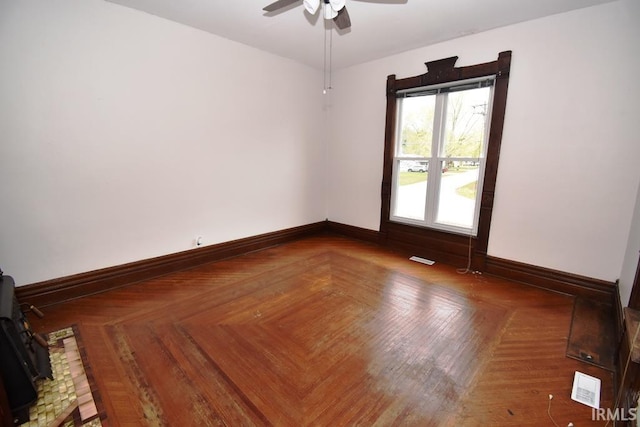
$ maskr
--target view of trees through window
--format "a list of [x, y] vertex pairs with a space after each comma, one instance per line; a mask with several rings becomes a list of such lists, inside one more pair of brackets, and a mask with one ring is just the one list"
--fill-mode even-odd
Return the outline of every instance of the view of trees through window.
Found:
[[462, 90], [443, 90], [433, 93], [410, 95], [398, 100], [398, 124], [395, 155], [395, 179], [393, 203], [391, 214], [393, 220], [440, 228], [475, 232], [477, 225], [478, 185], [484, 165], [489, 109], [492, 88], [487, 85], [480, 85]]

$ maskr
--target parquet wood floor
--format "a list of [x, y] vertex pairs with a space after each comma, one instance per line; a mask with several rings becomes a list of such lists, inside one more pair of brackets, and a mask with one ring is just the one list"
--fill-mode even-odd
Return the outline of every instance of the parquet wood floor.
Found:
[[34, 329], [44, 332], [74, 323], [79, 327], [108, 418], [104, 425], [237, 426], [268, 425], [282, 426], [399, 425], [434, 426], [538, 426], [553, 425], [547, 414], [549, 394], [553, 394], [552, 413], [558, 425], [605, 425], [592, 420], [592, 409], [569, 399], [573, 376], [576, 369], [603, 379], [602, 407], [612, 406], [612, 373], [565, 356], [573, 303], [571, 297], [487, 276], [458, 274], [453, 267], [442, 265], [426, 266], [381, 248], [341, 237], [315, 237], [134, 284], [119, 289], [47, 308], [44, 320], [33, 319]]

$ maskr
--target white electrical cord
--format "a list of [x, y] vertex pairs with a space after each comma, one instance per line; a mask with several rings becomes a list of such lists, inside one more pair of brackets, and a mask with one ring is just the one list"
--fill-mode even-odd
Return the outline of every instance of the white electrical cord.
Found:
[[[553, 399], [553, 395], [551, 394], [549, 394], [548, 413], [548, 415], [550, 419], [556, 427], [560, 427], [559, 426], [553, 418], [551, 414], [551, 400]], [[568, 427], [574, 427], [573, 423], [571, 422], [569, 422], [567, 426]]]
[[462, 274], [466, 274], [470, 272], [471, 272], [471, 262], [472, 242], [472, 234], [469, 234], [468, 255], [467, 265], [466, 268], [461, 268], [456, 270], [457, 273]]
[[559, 426], [553, 418], [551, 414], [551, 402], [553, 398], [553, 395], [549, 394], [548, 406], [548, 410], [547, 412], [550, 419], [556, 427], [560, 427]]

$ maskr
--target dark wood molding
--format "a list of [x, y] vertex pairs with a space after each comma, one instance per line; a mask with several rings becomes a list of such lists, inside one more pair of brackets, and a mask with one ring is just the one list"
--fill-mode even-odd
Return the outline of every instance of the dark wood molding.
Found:
[[633, 318], [637, 318], [637, 314], [640, 309], [640, 259], [639, 259], [635, 275], [629, 300], [626, 308], [623, 308], [623, 304], [620, 299], [619, 293], [614, 307], [616, 311], [616, 318], [617, 336], [619, 344], [618, 353], [618, 375], [616, 376], [615, 391], [616, 395], [622, 396], [620, 406], [627, 409], [633, 407], [640, 389], [640, 374], [639, 367], [637, 363], [630, 362], [631, 353], [633, 346], [631, 337], [636, 329], [636, 324], [629, 328]]
[[380, 232], [349, 225], [339, 223], [331, 221], [327, 221], [327, 232], [344, 236], [369, 243], [380, 244], [382, 240]]
[[[461, 67], [455, 67], [456, 57], [426, 62], [427, 73], [421, 75], [400, 79], [393, 75], [387, 76], [386, 94], [387, 98], [386, 109], [385, 140], [381, 194], [382, 203], [381, 208], [380, 227], [381, 239], [391, 247], [423, 252], [427, 257], [432, 256], [439, 261], [466, 266], [469, 258], [469, 244], [472, 250], [471, 261], [473, 269], [483, 271], [485, 267], [501, 144], [506, 107], [511, 58], [511, 51], [500, 52], [496, 61]], [[486, 163], [481, 198], [477, 236], [469, 241], [469, 237], [420, 227], [394, 223], [390, 219], [392, 184], [392, 175], [396, 130], [397, 92], [401, 90], [488, 76], [496, 77], [494, 92], [490, 129], [488, 141]]]
[[614, 385], [614, 394], [617, 398], [618, 403], [617, 407], [622, 409], [624, 414], [629, 414], [629, 409], [637, 407], [638, 398], [640, 395], [640, 364], [638, 361], [638, 347], [636, 333], [640, 324], [640, 311], [629, 307], [625, 307], [623, 313], [624, 320], [623, 327], [623, 337], [619, 340], [618, 353], [618, 367]]
[[632, 285], [632, 290], [630, 296], [629, 302], [628, 303], [628, 307], [636, 310], [640, 310], [640, 257], [639, 259], [633, 284]]
[[486, 163], [481, 198], [477, 238], [477, 244], [473, 252], [473, 268], [483, 270], [487, 257], [487, 252], [497, 177], [507, 98], [511, 57], [511, 51], [500, 53], [495, 65], [495, 71], [496, 79], [489, 137], [488, 141]]
[[396, 75], [392, 75], [394, 82], [392, 90], [396, 91], [421, 87], [438, 84], [452, 82], [493, 75], [497, 75], [500, 72], [508, 74], [509, 64], [511, 56], [511, 51], [504, 51], [499, 54], [498, 60], [469, 66], [455, 67], [455, 63], [458, 58], [457, 56], [426, 62], [427, 72], [423, 74], [401, 79], [396, 79]]
[[418, 256], [462, 268], [468, 266], [469, 246], [471, 244], [472, 252], [477, 240], [472, 237], [444, 232], [442, 231], [389, 222], [387, 226], [389, 231], [385, 243], [389, 248], [409, 254]]
[[39, 307], [44, 307], [89, 295], [99, 293], [173, 272], [194, 267], [202, 264], [235, 256], [300, 239], [309, 236], [324, 233], [327, 228], [327, 221], [316, 223], [208, 246], [88, 272], [22, 286], [16, 287], [16, 296], [22, 302], [27, 302]]
[[394, 137], [396, 126], [397, 117], [396, 112], [396, 101], [395, 92], [396, 80], [395, 75], [388, 75], [387, 80], [386, 93], [387, 91], [386, 109], [385, 142], [383, 164], [383, 178], [381, 186], [381, 199], [382, 197], [381, 211], [380, 232], [385, 239], [388, 232], [388, 227], [389, 221], [384, 220], [390, 218], [390, 204], [392, 188], [393, 150]]
[[[450, 240], [443, 241], [436, 230], [419, 230], [429, 245], [419, 246], [406, 243], [407, 239], [389, 240], [380, 232], [330, 221], [321, 222], [176, 253], [93, 271], [17, 287], [16, 294], [20, 301], [44, 307], [106, 291], [173, 272], [185, 269], [308, 237], [332, 233], [374, 244], [379, 244], [392, 250], [408, 255], [415, 255], [436, 260], [453, 266], [464, 267], [467, 263], [467, 257], [458, 255], [468, 250], [469, 236], [455, 236]], [[514, 281], [572, 295], [603, 301], [612, 305], [617, 316], [621, 316], [621, 308], [617, 312], [615, 307], [620, 306], [617, 284], [489, 256], [483, 272]], [[390, 224], [393, 236], [416, 232], [412, 228], [397, 224]], [[476, 244], [472, 238], [471, 245]]]
[[613, 306], [618, 290], [616, 283], [587, 277], [560, 271], [490, 256], [487, 255], [485, 273], [501, 277], [513, 281], [519, 282], [554, 291], [595, 300]]
[[619, 281], [615, 281], [615, 287], [616, 289], [613, 296], [613, 301], [614, 319], [616, 331], [616, 342], [619, 342], [623, 335], [624, 331], [624, 315], [623, 306], [621, 302], [619, 288]]
[[[622, 322], [622, 311], [617, 283], [610, 282], [546, 268], [495, 257], [487, 256], [485, 268], [479, 271], [512, 281], [574, 296], [579, 296], [597, 301], [612, 307], [616, 317], [615, 321], [616, 327], [621, 328]], [[469, 236], [456, 235], [450, 236], [448, 240], [443, 240], [438, 231], [426, 229], [418, 229], [400, 224], [390, 223], [391, 235], [401, 237], [396, 241], [385, 237], [382, 233], [353, 226], [328, 221], [327, 231], [364, 241], [378, 244], [408, 256], [415, 255], [438, 261], [456, 267], [466, 267], [469, 258], [458, 254], [469, 251]], [[401, 236], [404, 233], [408, 234], [421, 233], [421, 238], [429, 243], [423, 246], [413, 245], [410, 238]], [[476, 239], [471, 239], [472, 250]]]

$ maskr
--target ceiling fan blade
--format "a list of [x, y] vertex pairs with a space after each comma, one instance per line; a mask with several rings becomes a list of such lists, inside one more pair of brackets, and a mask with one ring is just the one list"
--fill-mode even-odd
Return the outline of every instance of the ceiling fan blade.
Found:
[[337, 16], [333, 19], [336, 25], [339, 29], [343, 30], [350, 27], [351, 23], [349, 15], [346, 6], [339, 11]]
[[320, 0], [304, 0], [303, 3], [304, 8], [311, 14], [313, 15], [316, 13], [320, 6]]
[[268, 5], [263, 8], [263, 11], [270, 12], [276, 11], [280, 9], [284, 8], [300, 0], [278, 0]]

